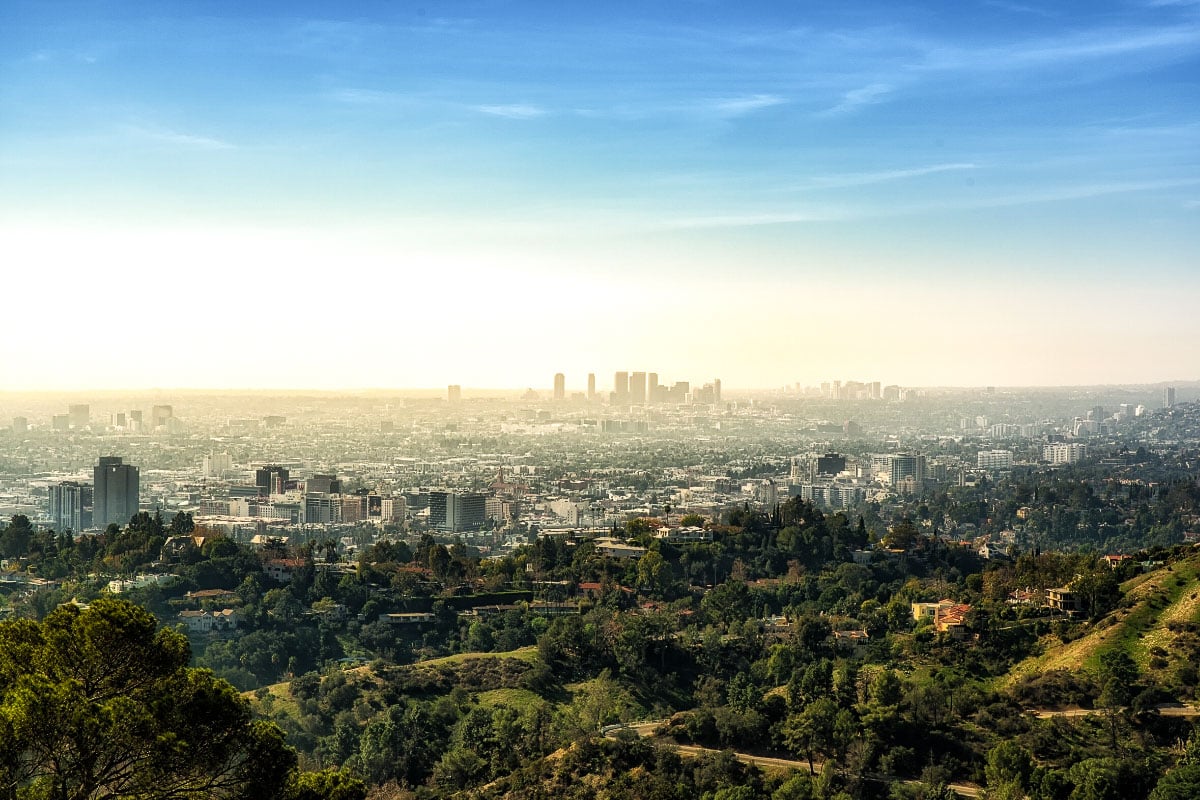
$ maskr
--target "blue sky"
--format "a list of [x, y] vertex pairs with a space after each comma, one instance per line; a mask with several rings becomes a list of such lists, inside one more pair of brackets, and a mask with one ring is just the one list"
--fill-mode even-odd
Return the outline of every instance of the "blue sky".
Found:
[[[1034, 384], [1172, 380], [1198, 377], [1194, 302], [1200, 290], [1200, 4], [1192, 2], [995, 2], [943, 3], [103, 3], [9, 2], [0, 31], [0, 239], [15, 268], [9, 291], [42, 298], [19, 312], [28, 331], [56, 318], [55, 331], [0, 344], [7, 371], [24, 388], [207, 386], [545, 385], [556, 370], [581, 386], [586, 372], [647, 368], [679, 380], [716, 374], [747, 388], [839, 378], [918, 384]], [[182, 305], [208, 319], [207, 335], [144, 336], [135, 361], [93, 362], [69, 377], [49, 370], [38, 350], [87, 338], [90, 323], [130, 308]], [[227, 355], [271, 329], [309, 343], [246, 366]], [[505, 364], [490, 349], [501, 339], [516, 346]], [[339, 366], [314, 374], [312, 350]]]

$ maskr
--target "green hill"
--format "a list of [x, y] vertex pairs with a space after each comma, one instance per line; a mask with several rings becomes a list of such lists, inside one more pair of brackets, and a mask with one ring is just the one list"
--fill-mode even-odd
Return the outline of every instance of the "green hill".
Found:
[[1123, 650], [1133, 659], [1143, 673], [1162, 685], [1178, 667], [1195, 664], [1200, 630], [1200, 553], [1191, 553], [1166, 565], [1128, 580], [1121, 586], [1123, 599], [1118, 609], [1090, 626], [1085, 634], [1064, 644], [1055, 636], [1046, 636], [1044, 653], [1024, 660], [1011, 670], [1005, 683], [1009, 685], [1027, 676], [1054, 670], [1083, 670], [1094, 675], [1098, 672], [1101, 654], [1115, 650]]

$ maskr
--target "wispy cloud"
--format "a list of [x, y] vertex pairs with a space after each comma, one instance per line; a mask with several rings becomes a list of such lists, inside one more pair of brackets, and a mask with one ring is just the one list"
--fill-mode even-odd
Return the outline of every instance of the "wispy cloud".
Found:
[[787, 102], [784, 98], [771, 94], [756, 94], [746, 96], [713, 100], [710, 105], [711, 109], [722, 116], [733, 117], [745, 115], [762, 109], [780, 105]]
[[227, 141], [213, 137], [191, 134], [165, 128], [140, 125], [126, 125], [123, 129], [128, 134], [137, 138], [186, 148], [202, 150], [223, 150], [234, 149], [235, 145]]
[[984, 0], [983, 5], [1015, 13], [1033, 15], [1048, 18], [1054, 17], [1058, 15], [1046, 9], [1041, 7], [1001, 0]]
[[838, 221], [849, 219], [855, 216], [838, 209], [821, 209], [819, 210], [786, 210], [755, 213], [729, 214], [676, 218], [663, 221], [660, 227], [666, 230], [745, 227], [769, 225], [816, 223]]
[[1000, 194], [975, 198], [956, 199], [953, 203], [918, 204], [905, 208], [894, 209], [895, 213], [906, 214], [1012, 207], [1089, 199], [1122, 194], [1168, 190], [1200, 185], [1200, 177], [1172, 179], [1133, 181], [1117, 181], [1081, 184], [1066, 184], [1010, 194]]
[[1200, 27], [1193, 25], [1173, 25], [1164, 27], [1115, 28], [1085, 31], [1055, 38], [1021, 41], [998, 46], [967, 49], [934, 47], [928, 50], [924, 61], [910, 67], [910, 71], [994, 71], [1019, 70], [1109, 59], [1123, 58], [1175, 51], [1190, 56], [1200, 41]]
[[826, 117], [840, 116], [854, 112], [863, 107], [883, 102], [887, 95], [894, 91], [894, 86], [887, 83], [873, 83], [866, 86], [850, 90], [844, 93], [840, 101], [835, 105], [817, 113], [817, 116]]
[[538, 118], [546, 115], [548, 111], [542, 107], [530, 104], [501, 104], [497, 105], [480, 105], [473, 107], [477, 111], [484, 114], [503, 117], [511, 119], [519, 119], [524, 120]]
[[326, 96], [333, 101], [353, 105], [387, 105], [395, 103], [402, 98], [391, 92], [369, 89], [349, 88], [340, 88], [328, 92]]
[[[979, 209], [1000, 208], [1081, 200], [1120, 194], [1181, 188], [1200, 185], [1200, 178], [1183, 178], [1153, 181], [1134, 181], [1065, 185], [1019, 193], [971, 198], [958, 198], [952, 202], [850, 207], [822, 206], [804, 208], [757, 211], [677, 218], [664, 221], [659, 227], [666, 230], [746, 227], [788, 224], [809, 224], [898, 217]], [[1200, 208], [1200, 201], [1184, 201], [1183, 208]], [[895, 172], [915, 172], [919, 174], [920, 170]]]
[[975, 163], [956, 162], [930, 165], [921, 167], [872, 172], [852, 173], [813, 177], [803, 184], [803, 188], [838, 188], [864, 186], [947, 172], [978, 169]]
[[29, 54], [25, 60], [31, 63], [41, 64], [60, 63], [68, 63], [72, 62], [86, 64], [95, 64], [100, 59], [94, 53], [86, 51], [65, 52], [47, 49], [40, 49]]

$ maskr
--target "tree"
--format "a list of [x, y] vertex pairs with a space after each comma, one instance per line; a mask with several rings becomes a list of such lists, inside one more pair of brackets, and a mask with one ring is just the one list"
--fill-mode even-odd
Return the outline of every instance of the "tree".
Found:
[[76, 800], [117, 797], [174, 800], [201, 796], [216, 798], [267, 798], [278, 797], [297, 761], [275, 724], [253, 720], [248, 703], [228, 684], [205, 670], [188, 668], [190, 652], [184, 635], [158, 627], [153, 615], [128, 601], [104, 598], [85, 610], [71, 604], [56, 609], [41, 623], [23, 620], [0, 623], [0, 795]]
[[1033, 768], [1033, 762], [1030, 753], [1014, 741], [1002, 741], [989, 751], [985, 771], [987, 785], [991, 790], [1014, 785], [1022, 791], [1028, 787]]
[[12, 516], [10, 522], [0, 533], [0, 555], [7, 557], [25, 556], [29, 551], [29, 545], [33, 538], [34, 531], [28, 517], [24, 515], [18, 514]]
[[192, 513], [180, 511], [175, 514], [170, 524], [170, 530], [173, 535], [184, 535], [192, 533], [195, 529]]
[[319, 772], [303, 772], [295, 777], [286, 794], [286, 800], [364, 800], [368, 791], [363, 781], [344, 769], [334, 769], [330, 768]]
[[658, 551], [649, 550], [639, 559], [637, 567], [639, 587], [655, 594], [661, 594], [665, 584], [670, 575], [669, 569], [663, 557]]
[[792, 752], [805, 755], [809, 765], [810, 774], [815, 774], [814, 753], [830, 753], [833, 747], [835, 722], [838, 711], [837, 705], [826, 696], [811, 703], [799, 714], [789, 717], [784, 727], [784, 741]]
[[1200, 795], [1200, 764], [1191, 764], [1179, 767], [1169, 772], [1159, 780], [1155, 788], [1149, 796], [1149, 800], [1193, 800]]

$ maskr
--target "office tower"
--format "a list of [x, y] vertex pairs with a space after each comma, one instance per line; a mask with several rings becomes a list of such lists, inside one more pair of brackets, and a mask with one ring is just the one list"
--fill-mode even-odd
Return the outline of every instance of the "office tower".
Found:
[[310, 493], [341, 494], [341, 481], [333, 474], [317, 474], [307, 479], [304, 483], [305, 492]]
[[832, 452], [816, 458], [816, 473], [822, 475], [837, 475], [846, 469], [846, 456]]
[[449, 404], [457, 404], [461, 401], [462, 391], [461, 385], [449, 385], [447, 388], [447, 399]]
[[623, 371], [619, 371], [614, 374], [614, 388], [613, 390], [614, 402], [621, 403], [627, 402], [630, 388], [628, 372]]
[[171, 405], [154, 405], [151, 411], [151, 426], [153, 430], [167, 425], [169, 420], [173, 417], [173, 409]]
[[269, 465], [256, 470], [256, 485], [259, 495], [266, 496], [273, 494], [282, 494], [286, 487], [290, 474], [288, 469], [273, 465]]
[[429, 492], [429, 525], [439, 530], [452, 532], [480, 529], [486, 520], [486, 497], [479, 493], [460, 493], [441, 491]]
[[555, 401], [561, 401], [565, 399], [565, 375], [562, 373], [556, 373], [554, 376], [554, 380], [553, 397]]
[[93, 512], [93, 525], [102, 528], [110, 524], [126, 525], [138, 513], [140, 483], [138, 467], [123, 464], [121, 456], [100, 457], [98, 465], [94, 469]]
[[203, 459], [202, 470], [205, 477], [222, 477], [225, 472], [231, 470], [233, 466], [232, 457], [227, 453], [213, 454], [206, 455]]
[[49, 487], [47, 511], [54, 530], [60, 532], [71, 530], [76, 532], [91, 527], [92, 514], [93, 491], [91, 486], [74, 482], [64, 482]]
[[904, 479], [912, 479], [919, 486], [925, 479], [925, 457], [911, 453], [896, 453], [896, 455], [887, 457], [888, 481], [892, 487]]
[[714, 397], [713, 402], [718, 403], [722, 402], [721, 391], [721, 381], [719, 378], [715, 378], [713, 382], [713, 393]]
[[875, 381], [870, 383], [870, 399], [874, 400], [878, 400], [882, 399], [882, 391], [881, 382]]
[[1166, 387], [1164, 391], [1164, 408], [1171, 408], [1175, 406], [1176, 402], [1176, 387]]
[[26, 417], [20, 416], [12, 418], [12, 432], [15, 434], [25, 434], [28, 430], [28, 421]]
[[596, 378], [595, 373], [588, 373], [587, 390], [587, 400], [593, 403], [596, 399]]
[[70, 431], [70, 416], [67, 414], [58, 414], [51, 417], [51, 426], [54, 431]]
[[646, 400], [646, 379], [647, 377], [645, 372], [634, 372], [630, 375], [629, 386], [630, 403], [637, 405], [645, 404]]
[[646, 397], [647, 403], [653, 403], [658, 400], [659, 386], [657, 373], [648, 373], [647, 378]]
[[68, 407], [69, 427], [75, 430], [81, 430], [89, 426], [90, 420], [90, 406], [85, 404], [75, 404]]

